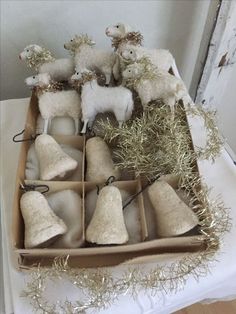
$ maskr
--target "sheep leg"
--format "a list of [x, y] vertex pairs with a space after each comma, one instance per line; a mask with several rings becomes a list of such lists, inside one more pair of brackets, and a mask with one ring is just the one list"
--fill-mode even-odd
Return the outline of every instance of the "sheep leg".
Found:
[[124, 121], [120, 121], [122, 120], [118, 121], [119, 124], [119, 128], [121, 128]]
[[75, 132], [75, 133], [73, 134], [78, 135], [79, 131], [79, 118], [74, 118]]
[[44, 119], [44, 126], [43, 133], [47, 134], [48, 132], [49, 119], [47, 118], [48, 119]]
[[83, 128], [81, 132], [83, 134], [85, 134], [87, 129], [87, 125], [89, 121], [89, 119], [85, 119], [84, 122]]

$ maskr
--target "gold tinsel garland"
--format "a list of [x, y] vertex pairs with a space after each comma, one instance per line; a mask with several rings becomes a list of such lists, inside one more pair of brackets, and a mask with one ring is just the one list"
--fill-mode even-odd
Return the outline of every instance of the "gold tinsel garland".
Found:
[[57, 82], [51, 82], [50, 84], [42, 86], [37, 86], [33, 87], [33, 90], [37, 93], [35, 94], [40, 95], [46, 92], [53, 92], [62, 91], [64, 87], [63, 83]]
[[37, 72], [39, 68], [42, 64], [49, 62], [51, 62], [55, 61], [55, 58], [53, 58], [51, 52], [48, 50], [44, 48], [42, 48], [42, 51], [38, 52], [32, 52], [32, 54], [26, 60], [27, 66], [31, 68], [34, 68]]
[[[135, 298], [140, 291], [150, 292], [155, 295], [159, 292], [172, 293], [177, 291], [183, 286], [190, 275], [197, 280], [209, 272], [209, 265], [213, 260], [219, 246], [221, 238], [224, 232], [229, 231], [231, 223], [227, 210], [221, 200], [210, 201], [208, 197], [210, 191], [201, 183], [195, 168], [197, 155], [193, 150], [185, 112], [182, 106], [178, 105], [176, 109], [175, 120], [171, 119], [169, 107], [163, 105], [159, 107], [151, 107], [144, 113], [143, 117], [130, 121], [120, 129], [114, 127], [109, 122], [105, 125], [107, 133], [106, 138], [111, 142], [116, 140], [118, 157], [120, 157], [120, 166], [133, 166], [137, 172], [151, 178], [154, 174], [171, 172], [181, 175], [180, 187], [184, 187], [191, 197], [192, 208], [198, 216], [200, 223], [200, 234], [205, 237], [206, 250], [196, 253], [188, 253], [178, 261], [162, 266], [158, 265], [147, 271], [136, 266], [126, 266], [126, 270], [119, 276], [113, 276], [111, 268], [85, 269], [78, 269], [70, 268], [68, 264], [69, 256], [55, 259], [53, 266], [49, 268], [39, 267], [31, 272], [31, 276], [23, 295], [29, 299], [35, 311], [41, 311], [41, 313], [55, 314], [61, 312], [66, 314], [83, 313], [88, 309], [99, 310], [108, 307], [117, 300], [119, 296], [127, 294]], [[51, 304], [44, 295], [48, 280], [56, 279], [67, 280], [82, 292], [82, 299], [74, 302], [58, 300], [55, 304]], [[217, 138], [210, 133], [208, 140], [211, 144], [213, 156], [215, 156], [219, 142]], [[209, 129], [214, 125], [211, 113], [205, 112], [205, 122]], [[194, 110], [194, 114], [200, 114], [202, 109], [198, 111]], [[131, 158], [131, 162], [125, 161], [127, 157]], [[155, 158], [156, 153], [157, 155], [154, 163], [150, 158]], [[150, 162], [150, 170], [146, 164]], [[150, 150], [151, 146], [155, 153]], [[161, 148], [161, 153], [157, 153]], [[154, 148], [156, 144], [158, 149]]]
[[143, 39], [143, 37], [141, 33], [139, 32], [128, 32], [124, 37], [120, 38], [113, 38], [112, 41], [112, 47], [114, 47], [116, 51], [118, 49], [120, 45], [127, 43], [131, 44], [132, 45], [142, 45]]

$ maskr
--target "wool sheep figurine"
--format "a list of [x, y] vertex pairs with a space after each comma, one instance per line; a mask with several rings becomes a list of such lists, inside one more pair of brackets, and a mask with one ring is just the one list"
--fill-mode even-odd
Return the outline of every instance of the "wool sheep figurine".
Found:
[[67, 81], [71, 76], [74, 72], [74, 59], [70, 58], [55, 59], [52, 55], [50, 51], [36, 44], [32, 44], [25, 47], [23, 51], [20, 53], [19, 58], [25, 61], [29, 67], [33, 68], [39, 73], [49, 73], [52, 79], [56, 81]]
[[151, 63], [159, 69], [166, 71], [169, 71], [172, 66], [173, 66], [174, 60], [173, 56], [172, 55], [168, 50], [162, 49], [148, 49], [144, 47], [127, 44], [126, 46], [122, 47], [122, 49], [120, 49], [120, 54], [123, 59], [128, 62], [131, 63], [138, 61], [144, 57], [146, 57], [150, 59]]
[[116, 60], [116, 56], [114, 52], [111, 52], [102, 50], [94, 49], [95, 42], [90, 39], [87, 35], [83, 35], [79, 36], [76, 35], [71, 41], [65, 44], [64, 48], [71, 51], [74, 55], [75, 67], [82, 70], [86, 68], [90, 70], [98, 70], [105, 75], [105, 84], [108, 85], [110, 84], [112, 74], [114, 74], [114, 77], [117, 77], [117, 73], [113, 73], [113, 66]]
[[116, 52], [116, 61], [113, 68], [113, 73], [116, 73], [115, 79], [118, 80], [122, 71], [125, 67], [127, 63], [127, 61], [121, 57], [121, 52], [125, 49], [127, 45], [131, 44], [137, 46], [138, 46], [142, 45], [143, 37], [141, 33], [133, 31], [131, 27], [129, 25], [122, 23], [117, 23], [116, 25], [108, 26], [105, 31], [105, 32], [107, 36], [112, 38], [112, 48], [113, 46]]
[[31, 87], [35, 88], [38, 98], [40, 112], [44, 121], [44, 133], [47, 133], [48, 129], [49, 123], [53, 117], [60, 116], [67, 116], [71, 117], [74, 121], [75, 125], [75, 134], [78, 134], [79, 130], [79, 122], [81, 115], [81, 103], [79, 94], [74, 90], [60, 90], [57, 83], [53, 83], [49, 74], [47, 73], [42, 73], [37, 75], [29, 77], [25, 80], [26, 84]]
[[178, 78], [172, 75], [165, 71], [155, 68], [149, 60], [144, 58], [138, 62], [128, 65], [126, 69], [122, 73], [123, 77], [126, 81], [126, 84], [133, 87], [136, 91], [140, 97], [143, 108], [144, 109], [150, 101], [161, 99], [168, 105], [170, 106], [173, 117], [174, 115], [174, 107], [176, 102], [183, 98], [186, 100], [191, 101], [186, 88], [183, 82]]
[[96, 74], [89, 70], [85, 70], [75, 73], [70, 79], [82, 86], [81, 99], [82, 119], [84, 123], [81, 133], [86, 133], [87, 126], [88, 122], [91, 125], [95, 118], [98, 113], [103, 113], [109, 111], [114, 113], [116, 118], [119, 123], [119, 126], [121, 126], [123, 122], [128, 120], [131, 117], [134, 106], [132, 95], [131, 91], [123, 86], [113, 87], [107, 87], [99, 86], [97, 82]]

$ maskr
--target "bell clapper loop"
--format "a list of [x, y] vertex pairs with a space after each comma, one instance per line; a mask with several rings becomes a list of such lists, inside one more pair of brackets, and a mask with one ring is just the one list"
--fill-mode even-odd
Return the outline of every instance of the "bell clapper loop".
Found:
[[42, 194], [47, 193], [49, 190], [49, 186], [45, 184], [38, 185], [30, 184], [24, 184], [20, 183], [20, 189], [24, 191], [25, 192], [32, 191], [36, 191], [38, 189], [45, 189], [42, 191], [38, 191]]

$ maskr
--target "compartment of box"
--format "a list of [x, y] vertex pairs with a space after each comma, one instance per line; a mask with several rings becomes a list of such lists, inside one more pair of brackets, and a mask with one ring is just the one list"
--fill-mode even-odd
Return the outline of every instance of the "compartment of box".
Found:
[[[126, 226], [129, 236], [129, 240], [126, 245], [143, 242], [147, 237], [147, 229], [142, 197], [141, 193], [136, 196], [130, 204], [128, 204], [132, 197], [136, 195], [140, 190], [141, 186], [139, 180], [134, 181], [117, 181], [111, 184], [116, 187], [120, 190], [122, 198], [122, 205], [128, 205], [123, 210], [124, 214], [124, 218]], [[86, 182], [84, 186], [84, 193], [85, 201], [84, 199], [85, 211], [85, 229], [87, 228], [92, 217], [96, 204], [97, 196], [97, 187], [99, 186], [94, 183], [90, 182]], [[138, 225], [139, 226], [134, 227], [133, 223], [134, 218]], [[99, 187], [100, 189], [104, 186], [101, 183]], [[91, 246], [88, 242], [86, 246]]]
[[[84, 243], [84, 206], [83, 187], [83, 183], [81, 182], [65, 182], [57, 181], [53, 182], [49, 181], [36, 181], [26, 180], [23, 182], [27, 185], [32, 185], [36, 186], [40, 185], [44, 185], [48, 186], [49, 190], [49, 191], [44, 194], [46, 196], [51, 194], [57, 192], [65, 190], [70, 190], [74, 191], [79, 195], [81, 196], [81, 209], [77, 209], [82, 211], [81, 212], [81, 227], [82, 231], [81, 238], [81, 242]], [[13, 232], [13, 236], [15, 247], [19, 249], [24, 249], [24, 223], [20, 207], [20, 199], [24, 192], [19, 187], [18, 200], [18, 204], [15, 204], [16, 206], [14, 213], [14, 215], [20, 219], [18, 219], [19, 225], [16, 224], [16, 229], [20, 231], [16, 233]], [[53, 250], [55, 249], [53, 248], [49, 248]], [[30, 250], [34, 250], [36, 249], [32, 249]]]

